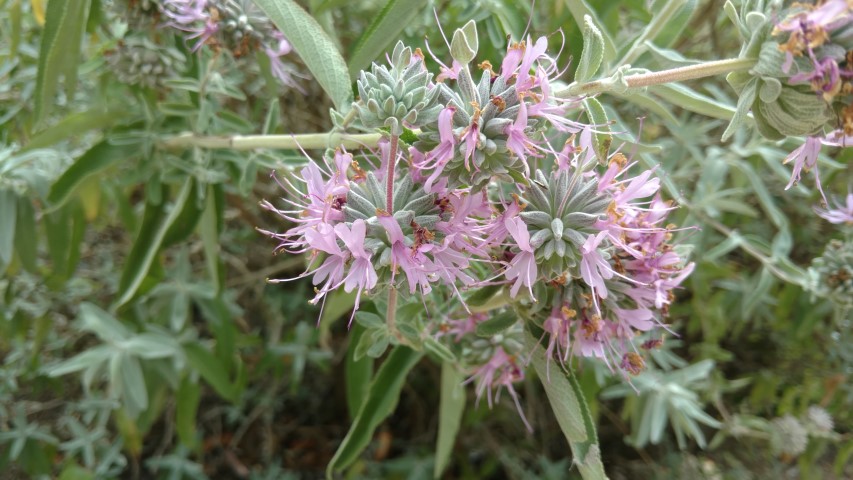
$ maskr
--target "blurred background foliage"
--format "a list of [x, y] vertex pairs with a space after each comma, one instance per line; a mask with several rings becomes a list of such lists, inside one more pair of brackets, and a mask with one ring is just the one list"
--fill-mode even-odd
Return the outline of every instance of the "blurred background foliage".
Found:
[[[279, 86], [262, 57], [235, 58], [229, 51], [203, 47], [197, 54], [157, 15], [156, 0], [92, 0], [81, 22], [80, 43], [53, 50], [64, 79], [47, 99], [40, 57], [47, 0], [0, 0], [0, 459], [0, 478], [243, 478], [319, 478], [349, 427], [345, 358], [354, 335], [346, 329], [347, 298], [332, 299], [318, 328], [319, 309], [306, 303], [312, 288], [306, 281], [267, 286], [265, 278], [298, 276], [305, 265], [300, 257], [271, 257], [272, 245], [254, 229], [285, 229], [257, 206], [258, 200], [280, 196], [269, 172], [303, 164], [302, 153], [284, 151], [168, 150], [157, 143], [162, 137], [187, 131], [203, 134], [321, 132], [330, 129], [329, 101], [296, 55], [287, 56], [298, 87]], [[853, 346], [849, 314], [812, 294], [806, 269], [839, 232], [812, 212], [819, 195], [803, 186], [784, 192], [790, 172], [780, 163], [797, 142], [772, 144], [745, 130], [723, 145], [719, 140], [736, 99], [722, 77], [651, 89], [629, 98], [601, 96], [621, 140], [639, 137], [638, 159], [656, 166], [669, 194], [680, 206], [674, 223], [698, 227], [684, 234], [697, 266], [671, 311], [672, 331], [647, 371], [628, 385], [594, 363], [580, 365], [579, 378], [598, 423], [603, 460], [611, 478], [850, 478], [853, 449]], [[581, 54], [582, 33], [574, 19], [591, 12], [608, 33], [604, 44], [636, 66], [653, 69], [734, 56], [741, 46], [719, 0], [583, 2], [476, 1], [414, 1], [401, 35], [406, 44], [423, 48], [425, 36], [437, 58], [449, 58], [443, 36], [472, 18], [479, 23], [481, 56], [499, 64], [509, 37], [517, 41], [525, 32], [547, 36], [565, 66]], [[534, 432], [529, 435], [507, 398], [492, 409], [469, 400], [446, 478], [566, 478], [575, 475], [568, 449], [538, 384], [529, 378], [518, 389]], [[422, 360], [408, 378], [398, 406], [346, 478], [430, 478], [433, 474], [440, 367]], [[384, 1], [313, 0], [303, 3], [349, 61]], [[825, 158], [828, 190], [846, 191], [852, 151]], [[678, 9], [664, 24], [655, 23], [656, 15], [675, 3]]]

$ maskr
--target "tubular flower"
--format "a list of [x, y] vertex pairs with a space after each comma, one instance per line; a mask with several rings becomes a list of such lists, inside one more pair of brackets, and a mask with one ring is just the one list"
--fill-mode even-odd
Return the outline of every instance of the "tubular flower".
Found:
[[[646, 366], [633, 339], [663, 326], [676, 290], [694, 269], [672, 237], [680, 230], [666, 221], [674, 207], [662, 199], [654, 169], [641, 171], [620, 152], [612, 155], [606, 165], [599, 165], [594, 147], [594, 127], [565, 120], [567, 111], [579, 105], [578, 99], [554, 99], [549, 84], [561, 73], [547, 51], [547, 38], [529, 39], [510, 45], [496, 73], [489, 61], [480, 62], [476, 81], [471, 68], [478, 44], [472, 21], [453, 35], [453, 63], [433, 82], [419, 52], [397, 44], [388, 67], [375, 66], [359, 78], [360, 99], [354, 104], [356, 129], [388, 129], [390, 137], [356, 158], [341, 150], [326, 155], [322, 161], [309, 163], [280, 182], [289, 195], [281, 211], [268, 202], [261, 204], [291, 224], [284, 233], [263, 232], [280, 242], [275, 251], [307, 254], [311, 262], [301, 277], [313, 277], [315, 304], [336, 288], [356, 293], [356, 309], [369, 294], [380, 311], [390, 304], [387, 322], [370, 320], [371, 333], [363, 338], [385, 348], [389, 342], [425, 348], [446, 359], [455, 357], [478, 395], [492, 405], [505, 388], [521, 414], [520, 399], [513, 386], [522, 379], [530, 352], [523, 338], [539, 338], [548, 359], [566, 363], [574, 356], [598, 359], [624, 376], [638, 374]], [[565, 133], [570, 137], [559, 151], [552, 150], [544, 136], [545, 130]], [[375, 298], [388, 291], [388, 305]]]

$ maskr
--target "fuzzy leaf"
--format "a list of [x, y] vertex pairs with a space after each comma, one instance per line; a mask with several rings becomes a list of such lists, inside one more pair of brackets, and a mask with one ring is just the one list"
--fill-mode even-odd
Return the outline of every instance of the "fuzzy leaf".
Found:
[[583, 40], [583, 47], [582, 54], [575, 75], [575, 82], [584, 82], [592, 79], [597, 72], [601, 64], [604, 53], [604, 41], [600, 30], [595, 24], [589, 15], [584, 15]]
[[406, 377], [409, 372], [420, 359], [423, 354], [402, 346], [394, 348], [380, 368], [370, 386], [368, 394], [348, 432], [327, 468], [327, 478], [333, 478], [335, 473], [339, 472], [352, 464], [369, 444], [375, 430], [383, 420], [389, 416], [395, 409]]
[[544, 387], [548, 398], [559, 425], [568, 441], [574, 456], [574, 461], [585, 480], [598, 480], [607, 478], [601, 460], [597, 437], [594, 424], [579, 385], [572, 371], [557, 361], [545, 357], [543, 348], [530, 332], [525, 332], [527, 350], [532, 352], [530, 357], [538, 376]]
[[376, 60], [400, 35], [402, 31], [426, 5], [425, 0], [389, 0], [373, 20], [370, 25], [357, 41], [353, 49], [349, 64], [349, 72], [352, 77], [356, 77], [359, 71], [368, 67], [372, 61]]
[[449, 461], [461, 423], [466, 401], [466, 395], [463, 383], [465, 376], [457, 370], [453, 363], [443, 362], [441, 376], [441, 389], [439, 409], [439, 420], [436, 447], [436, 457], [433, 475], [436, 479], [440, 478]]
[[41, 36], [35, 94], [35, 118], [37, 123], [41, 122], [53, 104], [60, 75], [64, 74], [66, 85], [72, 94], [76, 79], [76, 70], [79, 64], [80, 42], [86, 23], [90, 0], [48, 1], [44, 28]]
[[267, 14], [288, 40], [321, 86], [331, 98], [338, 111], [348, 111], [352, 100], [351, 79], [345, 62], [334, 43], [314, 18], [295, 2], [291, 0], [254, 0], [257, 5]]

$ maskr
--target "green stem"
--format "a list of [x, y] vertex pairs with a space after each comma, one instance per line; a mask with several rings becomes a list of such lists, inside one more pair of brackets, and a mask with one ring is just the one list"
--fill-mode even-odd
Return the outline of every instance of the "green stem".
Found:
[[670, 0], [654, 17], [652, 21], [635, 41], [630, 48], [616, 65], [628, 65], [635, 61], [645, 50], [646, 46], [645, 42], [656, 37], [670, 21], [673, 16], [678, 12], [685, 3], [685, 0]]
[[394, 212], [393, 207], [394, 182], [399, 135], [390, 135], [390, 142], [389, 157], [387, 166], [386, 181], [386, 210], [392, 216]]
[[316, 149], [335, 148], [339, 146], [350, 149], [367, 148], [375, 148], [382, 137], [381, 133], [357, 134], [343, 134], [336, 132], [325, 133], [290, 135], [241, 135], [219, 136], [203, 136], [186, 133], [163, 139], [159, 144], [160, 147], [171, 150], [193, 148], [248, 150], [260, 148], [287, 149]]
[[749, 58], [735, 58], [723, 60], [713, 61], [666, 70], [626, 76], [619, 82], [609, 79], [602, 79], [579, 84], [573, 83], [563, 90], [555, 93], [558, 98], [566, 98], [622, 90], [626, 88], [637, 88], [702, 78], [738, 71], [748, 70], [756, 64], [757, 60]]

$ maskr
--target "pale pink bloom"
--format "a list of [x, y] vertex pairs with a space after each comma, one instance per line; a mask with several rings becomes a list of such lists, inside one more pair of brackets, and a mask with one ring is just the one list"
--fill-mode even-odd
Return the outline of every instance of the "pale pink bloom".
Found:
[[[511, 384], [524, 379], [524, 373], [514, 356], [508, 355], [501, 346], [497, 346], [494, 353], [487, 363], [478, 369], [467, 382], [477, 379], [476, 392], [477, 403], [485, 393], [490, 409], [500, 398], [500, 387], [506, 388], [513, 400], [523, 422], [529, 431], [533, 431], [523, 413], [517, 394]], [[497, 395], [493, 395], [493, 390], [497, 388]]]
[[534, 153], [532, 148], [533, 142], [525, 133], [528, 123], [528, 119], [526, 102], [521, 101], [519, 111], [516, 120], [505, 128], [505, 134], [507, 135], [506, 146], [512, 152], [522, 161], [525, 171], [525, 177], [529, 176], [529, 166], [527, 160], [527, 156]]
[[438, 180], [446, 165], [454, 157], [457, 140], [453, 132], [453, 116], [456, 110], [454, 106], [448, 106], [439, 113], [438, 124], [440, 139], [440, 143], [434, 149], [427, 153], [422, 162], [414, 164], [420, 170], [433, 170], [424, 185], [424, 190], [428, 193], [432, 192], [433, 184]]
[[607, 298], [608, 292], [607, 288], [604, 282], [605, 279], [610, 279], [614, 276], [614, 272], [611, 266], [603, 257], [597, 248], [605, 237], [606, 232], [601, 232], [595, 235], [591, 234], [584, 243], [581, 248], [582, 259], [580, 269], [583, 280], [592, 288], [593, 298], [597, 307], [597, 301], [596, 297]]
[[797, 148], [787, 156], [783, 163], [794, 162], [792, 176], [785, 190], [789, 189], [799, 181], [803, 170], [808, 171], [812, 169], [814, 170], [816, 185], [821, 194], [824, 198], [824, 202], [826, 201], [820, 181], [818, 166], [818, 158], [822, 145], [822, 137], [810, 136], [805, 139], [804, 144]]
[[816, 208], [815, 211], [821, 217], [834, 224], [848, 224], [853, 225], [853, 193], [849, 193], [846, 197], [846, 205], [842, 205], [840, 202], [834, 202], [836, 207], [835, 209], [826, 209]]
[[372, 253], [366, 252], [364, 244], [366, 233], [366, 224], [363, 220], [359, 219], [352, 223], [351, 229], [342, 223], [335, 225], [334, 230], [336, 235], [343, 241], [350, 253], [352, 262], [349, 267], [349, 272], [343, 281], [344, 289], [347, 293], [357, 290], [354, 309], [358, 309], [361, 293], [365, 290], [370, 290], [376, 286], [378, 279], [376, 272], [371, 262]]
[[407, 282], [412, 295], [419, 286], [424, 295], [429, 294], [431, 290], [429, 274], [436, 272], [433, 263], [422, 253], [431, 249], [433, 245], [425, 245], [415, 249], [406, 246], [403, 232], [396, 219], [388, 215], [378, 215], [378, 221], [385, 228], [392, 250], [391, 260], [392, 278], [392, 283], [398, 270], [402, 269], [407, 278]]
[[531, 298], [535, 300], [532, 287], [538, 275], [538, 270], [535, 259], [534, 251], [529, 242], [530, 238], [529, 232], [525, 223], [519, 216], [506, 221], [506, 228], [520, 250], [513, 258], [510, 262], [505, 272], [505, 277], [510, 281], [515, 280], [510, 292], [511, 297], [515, 297], [522, 285], [528, 288]]

